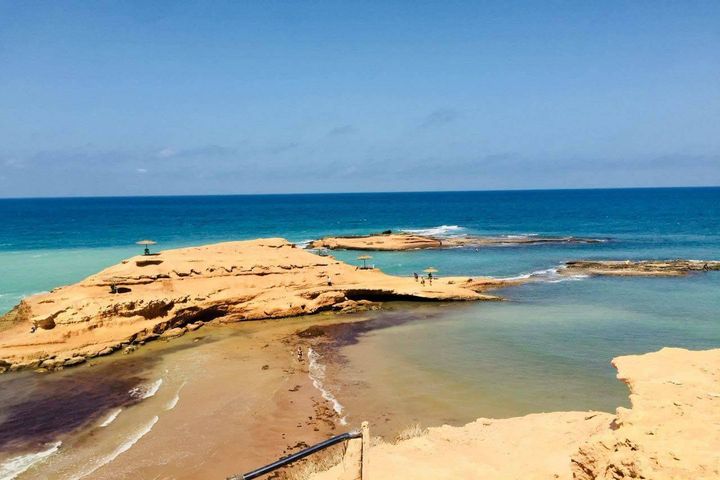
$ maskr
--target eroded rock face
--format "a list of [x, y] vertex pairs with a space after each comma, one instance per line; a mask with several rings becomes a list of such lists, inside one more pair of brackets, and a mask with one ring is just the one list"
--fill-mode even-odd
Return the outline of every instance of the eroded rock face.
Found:
[[584, 274], [591, 275], [618, 276], [682, 276], [692, 272], [702, 272], [720, 270], [720, 261], [690, 260], [677, 259], [660, 261], [653, 260], [635, 261], [626, 260], [584, 261], [583, 260], [566, 262], [560, 273], [570, 275]]
[[613, 362], [618, 371], [618, 377], [630, 387], [632, 409], [619, 408], [612, 430], [590, 438], [571, 459], [574, 478], [580, 480], [598, 480], [628, 478], [655, 480], [688, 479], [720, 479], [720, 350], [695, 351], [673, 348], [665, 348], [658, 352], [636, 356], [617, 357]]
[[29, 297], [0, 319], [0, 359], [5, 370], [36, 366], [50, 357], [58, 360], [54, 364], [67, 366], [80, 363], [76, 358], [103, 355], [155, 339], [170, 329], [165, 337], [172, 336], [190, 324], [217, 320], [225, 322], [304, 315], [326, 310], [348, 311], [372, 308], [374, 304], [366, 301], [402, 299], [445, 300], [483, 300], [495, 298], [477, 293], [487, 288], [468, 284], [452, 284], [444, 282], [424, 286], [410, 278], [393, 277], [376, 270], [361, 270], [330, 257], [322, 257], [297, 247], [283, 239], [262, 239], [251, 241], [226, 243], [166, 251], [155, 255], [133, 257], [73, 285], [57, 288], [50, 292]]

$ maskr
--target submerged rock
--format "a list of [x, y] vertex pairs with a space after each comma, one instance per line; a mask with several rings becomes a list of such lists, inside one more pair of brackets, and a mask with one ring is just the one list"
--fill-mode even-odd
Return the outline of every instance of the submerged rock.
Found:
[[587, 261], [583, 260], [566, 262], [564, 266], [558, 273], [568, 275], [575, 275], [579, 274], [613, 276], [683, 276], [689, 273], [720, 270], [720, 261], [694, 260], [674, 259], [676, 260], [648, 260], [634, 261], [626, 260], [622, 261], [616, 260]]
[[559, 244], [568, 243], [572, 244], [601, 243], [608, 240], [603, 239], [567, 236], [547, 236], [525, 235], [500, 236], [461, 235], [446, 237], [405, 233], [393, 233], [387, 231], [380, 234], [349, 236], [327, 237], [311, 242], [307, 248], [316, 249], [374, 251], [399, 251], [423, 249], [433, 249], [463, 247], [484, 247], [495, 246], [526, 245]]

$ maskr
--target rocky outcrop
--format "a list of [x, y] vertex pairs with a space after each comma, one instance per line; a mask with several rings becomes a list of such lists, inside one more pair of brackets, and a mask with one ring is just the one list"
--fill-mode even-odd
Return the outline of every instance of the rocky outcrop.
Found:
[[720, 350], [695, 351], [673, 348], [665, 348], [658, 352], [642, 355], [619, 357], [612, 361], [618, 372], [618, 378], [625, 382], [630, 390], [631, 409], [619, 408], [612, 428], [601, 434], [590, 438], [572, 458], [573, 477], [579, 480], [608, 480], [622, 478], [657, 480], [686, 479], [720, 479]]
[[378, 234], [351, 236], [327, 237], [311, 242], [307, 247], [313, 249], [336, 249], [366, 251], [399, 251], [423, 249], [453, 248], [460, 247], [478, 247], [524, 245], [558, 244], [565, 243], [599, 243], [607, 240], [600, 239], [566, 236], [559, 237], [549, 236], [522, 235], [506, 236], [491, 236], [461, 235], [449, 237], [438, 237], [405, 233], [384, 233]]
[[[522, 479], [609, 480], [626, 479], [663, 480], [706, 480], [720, 478], [720, 349], [703, 351], [666, 348], [651, 354], [618, 357], [612, 361], [618, 370], [618, 375], [630, 388], [631, 409], [619, 408], [616, 415], [598, 412], [568, 412], [542, 413], [500, 420], [479, 419], [462, 427], [431, 428], [415, 437], [392, 444], [381, 443], [369, 448], [368, 459], [370, 477], [379, 480], [402, 478], [424, 479], [447, 478], [480, 478], [488, 480]], [[334, 480], [342, 478], [342, 466], [310, 476], [314, 480]]]
[[376, 269], [362, 270], [327, 256], [323, 257], [298, 248], [284, 239], [263, 239], [251, 241], [226, 243], [165, 251], [155, 255], [133, 257], [74, 284], [29, 297], [0, 319], [0, 371], [31, 367], [55, 368], [83, 363], [78, 359], [103, 355], [160, 338], [176, 337], [199, 327], [188, 327], [215, 320], [224, 322], [297, 316], [328, 310], [347, 312], [376, 308], [375, 302], [394, 299], [439, 301], [443, 300], [492, 300], [498, 298], [482, 294], [489, 286], [470, 283], [437, 282], [433, 285], [423, 285], [413, 279], [389, 276]]
[[693, 272], [720, 270], [720, 261], [687, 260], [677, 259], [660, 261], [655, 260], [633, 261], [627, 260], [623, 261], [613, 260], [589, 261], [582, 260], [566, 262], [559, 273], [567, 275], [574, 275], [578, 274], [612, 276], [683, 276]]

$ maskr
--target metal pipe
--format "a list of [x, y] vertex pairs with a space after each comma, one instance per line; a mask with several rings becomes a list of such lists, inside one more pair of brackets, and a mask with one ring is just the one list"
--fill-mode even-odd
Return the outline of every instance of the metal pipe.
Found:
[[345, 433], [330, 438], [324, 441], [306, 448], [300, 451], [262, 467], [247, 473], [230, 476], [226, 480], [249, 480], [254, 479], [308, 456], [319, 451], [344, 441], [352, 439], [362, 438], [362, 434], [356, 430], [351, 432]]

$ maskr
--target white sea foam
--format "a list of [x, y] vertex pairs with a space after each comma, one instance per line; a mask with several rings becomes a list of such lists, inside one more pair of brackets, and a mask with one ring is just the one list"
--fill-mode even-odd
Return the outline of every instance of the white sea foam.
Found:
[[132, 388], [129, 392], [130, 396], [140, 400], [149, 398], [155, 395], [159, 389], [163, 382], [163, 379], [161, 378], [149, 385], [142, 385]]
[[566, 281], [576, 281], [588, 278], [588, 275], [581, 274], [573, 275], [561, 275], [558, 268], [551, 268], [549, 269], [539, 270], [529, 273], [511, 277], [502, 278], [502, 280], [523, 280], [527, 279], [545, 283], [558, 283]]
[[526, 238], [540, 236], [536, 233], [524, 233], [522, 234], [513, 234], [503, 235], [504, 238], [513, 239], [522, 239]]
[[420, 235], [439, 236], [450, 236], [464, 230], [464, 227], [456, 225], [443, 225], [424, 229], [405, 229], [401, 231], [414, 234]]
[[158, 421], [159, 417], [155, 416], [152, 420], [145, 425], [139, 430], [131, 435], [127, 440], [106, 456], [99, 458], [92, 466], [73, 477], [73, 480], [77, 480], [93, 473], [100, 468], [116, 459], [120, 455], [128, 450], [144, 436], [151, 431], [153, 427]]
[[186, 383], [187, 382], [183, 382], [183, 383], [178, 389], [178, 390], [173, 398], [166, 404], [165, 409], [168, 410], [172, 410], [176, 406], [179, 401], [180, 397], [180, 392]]
[[307, 356], [309, 360], [309, 376], [312, 381], [314, 387], [320, 391], [323, 398], [329, 402], [330, 402], [334, 410], [340, 418], [340, 425], [347, 425], [346, 415], [343, 416], [344, 408], [331, 392], [330, 392], [324, 387], [323, 382], [325, 375], [325, 366], [319, 362], [320, 355], [310, 347], [308, 349]]
[[101, 422], [99, 426], [102, 427], [106, 427], [112, 423], [118, 416], [122, 410], [122, 408], [118, 408], [114, 410]]
[[307, 239], [299, 242], [296, 242], [295, 245], [300, 248], [306, 248], [314, 241], [311, 239]]
[[58, 451], [62, 443], [60, 441], [50, 444], [49, 448], [38, 452], [14, 457], [0, 464], [0, 480], [11, 480], [23, 473], [37, 463], [42, 461]]

